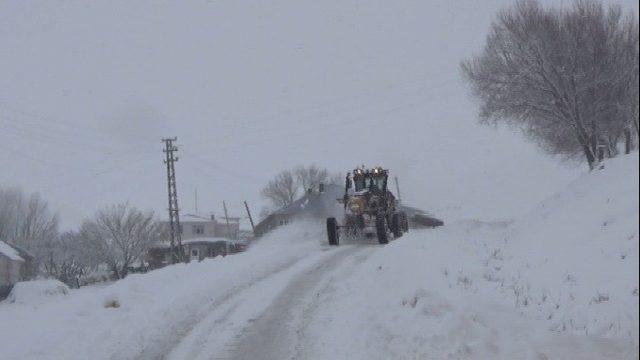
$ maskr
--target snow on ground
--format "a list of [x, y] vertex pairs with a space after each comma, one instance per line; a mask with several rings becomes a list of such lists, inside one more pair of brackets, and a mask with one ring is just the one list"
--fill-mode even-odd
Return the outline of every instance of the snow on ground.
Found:
[[323, 339], [308, 346], [305, 358], [333, 358], [372, 359], [517, 358], [536, 359], [558, 358], [601, 359], [638, 358], [638, 153], [605, 163], [605, 169], [587, 174], [541, 204], [529, 214], [513, 223], [460, 222], [432, 231], [412, 232], [373, 255], [356, 271], [323, 293], [327, 306], [307, 332], [307, 337]]
[[68, 296], [52, 297], [45, 303], [25, 304], [0, 303], [0, 359], [83, 359], [89, 354], [95, 359], [206, 359], [210, 358], [231, 359], [488, 359], [629, 359], [638, 357], [638, 153], [605, 162], [604, 169], [585, 174], [522, 217], [510, 222], [457, 221], [439, 229], [412, 231], [390, 245], [348, 244], [333, 249], [325, 245], [324, 227], [312, 223], [296, 224], [278, 229], [242, 254], [160, 269], [144, 275], [134, 275], [106, 287], [71, 290]]
[[[316, 251], [318, 262], [323, 254], [317, 242], [321, 229], [307, 223], [276, 231], [262, 240], [248, 252], [222, 258], [209, 259], [199, 263], [172, 266], [141, 275], [132, 275], [107, 287], [71, 290], [68, 296], [52, 298], [45, 304], [0, 303], [0, 359], [86, 359], [89, 353], [95, 359], [157, 358], [170, 350], [202, 318], [227, 297], [252, 285], [272, 275], [284, 271], [309, 255], [312, 251]], [[274, 287], [264, 291], [277, 291], [278, 287]]]
[[10, 303], [15, 303], [33, 305], [49, 302], [51, 297], [68, 295], [69, 290], [68, 286], [59, 281], [51, 279], [45, 280], [38, 280], [23, 282], [19, 282], [14, 285], [6, 301]]

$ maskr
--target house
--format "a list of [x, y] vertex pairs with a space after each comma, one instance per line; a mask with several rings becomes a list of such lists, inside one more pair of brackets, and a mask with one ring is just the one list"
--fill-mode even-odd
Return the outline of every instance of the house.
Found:
[[[180, 222], [181, 238], [183, 246], [183, 251], [188, 258], [197, 258], [199, 261], [206, 257], [213, 257], [238, 252], [241, 247], [243, 250], [246, 245], [238, 240], [240, 236], [240, 227], [239, 229], [240, 218], [236, 217], [231, 217], [225, 218], [219, 222], [214, 215], [206, 216], [191, 214], [182, 215]], [[147, 256], [147, 260], [150, 268], [159, 268], [167, 265], [172, 262], [170, 244], [166, 241], [157, 243], [148, 249]], [[164, 226], [169, 227], [169, 222], [166, 221]], [[193, 251], [196, 256], [191, 256]]]
[[22, 258], [17, 250], [3, 241], [0, 241], [0, 299], [6, 297], [15, 283], [26, 279], [23, 268], [26, 266], [26, 261]]
[[246, 250], [247, 244], [244, 242], [219, 238], [192, 238], [194, 239], [189, 239], [182, 242], [186, 253], [189, 257], [189, 261], [201, 261], [206, 258], [214, 258], [217, 256], [225, 256], [229, 254], [234, 254]]
[[[229, 217], [219, 222], [214, 215], [209, 216], [205, 216], [193, 214], [186, 214], [181, 217], [180, 222], [182, 240], [186, 240], [194, 238], [209, 237], [214, 237], [232, 239], [238, 239], [240, 231], [239, 226], [240, 218], [236, 217]], [[169, 227], [169, 222], [165, 220], [165, 226]]]
[[307, 191], [303, 196], [292, 203], [284, 207], [273, 212], [255, 226], [255, 236], [259, 237], [279, 226], [285, 225], [297, 219], [305, 218], [324, 219], [331, 216], [336, 216], [343, 207], [337, 201], [344, 196], [344, 187], [333, 184], [328, 185], [321, 185], [317, 191], [311, 190]]
[[[214, 258], [218, 256], [224, 256], [245, 251], [248, 245], [247, 241], [241, 240], [232, 240], [223, 238], [205, 237], [193, 238], [182, 241], [183, 249], [185, 255], [189, 261], [200, 261], [206, 258]], [[171, 260], [170, 244], [163, 242], [155, 245], [148, 250], [146, 260], [149, 265], [149, 268], [154, 269], [163, 267], [167, 265], [171, 264]]]

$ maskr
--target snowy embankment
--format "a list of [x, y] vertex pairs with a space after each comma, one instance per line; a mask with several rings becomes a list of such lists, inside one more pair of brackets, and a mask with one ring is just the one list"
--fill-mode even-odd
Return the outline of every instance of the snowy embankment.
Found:
[[271, 281], [260, 296], [267, 296], [271, 292], [276, 293], [288, 283], [287, 277], [293, 276], [288, 269], [319, 261], [331, 251], [320, 251], [318, 240], [323, 229], [315, 225], [301, 224], [276, 231], [266, 237], [245, 253], [188, 264], [171, 266], [141, 275], [132, 275], [107, 287], [94, 288], [90, 287], [70, 291], [68, 295], [51, 297], [48, 302], [0, 303], [0, 359], [104, 359], [159, 358], [169, 352], [201, 319], [231, 296], [271, 277], [278, 276], [278, 282]]
[[457, 222], [434, 230], [413, 231], [387, 245], [358, 244], [329, 248], [325, 243], [324, 228], [318, 224], [296, 224], [276, 230], [242, 254], [169, 267], [141, 275], [132, 275], [107, 287], [87, 288], [33, 302], [0, 303], [0, 359], [106, 359], [207, 358], [322, 359], [632, 359], [638, 357], [638, 153], [605, 162], [605, 168], [586, 174], [532, 210], [529, 214], [510, 223]]
[[605, 168], [585, 175], [539, 205], [526, 216], [511, 223], [460, 222], [432, 231], [414, 231], [371, 256], [359, 269], [334, 286], [323, 301], [332, 303], [308, 330], [307, 337], [323, 339], [307, 347], [306, 358], [340, 358], [346, 353], [350, 359], [442, 359], [446, 358], [501, 359], [635, 359], [638, 354], [638, 153], [606, 162]]

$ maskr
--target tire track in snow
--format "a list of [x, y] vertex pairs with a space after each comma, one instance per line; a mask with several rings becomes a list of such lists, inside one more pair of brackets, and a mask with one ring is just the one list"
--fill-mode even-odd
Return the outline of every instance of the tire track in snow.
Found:
[[366, 260], [379, 246], [351, 246], [345, 250], [297, 275], [255, 321], [236, 337], [236, 341], [227, 348], [228, 355], [220, 357], [209, 357], [215, 359], [244, 360], [262, 359], [266, 360], [272, 359], [276, 360], [305, 358], [304, 353], [306, 343], [313, 340], [307, 338], [305, 333], [308, 325], [313, 321], [316, 311], [321, 305], [321, 293], [328, 290], [336, 278], [341, 278], [349, 274], [351, 270]]
[[[178, 346], [185, 337], [199, 324], [198, 319], [202, 318], [204, 313], [210, 312], [228, 302], [243, 291], [268, 278], [278, 274], [290, 268], [300, 261], [300, 258], [296, 258], [252, 279], [248, 282], [232, 288], [223, 296], [208, 304], [201, 310], [187, 314], [179, 323], [168, 325], [175, 329], [171, 332], [176, 336], [170, 339], [159, 339], [151, 349], [147, 349], [133, 358], [137, 360], [158, 359], [166, 359], [167, 355], [177, 346]], [[126, 355], [122, 358], [129, 358]], [[116, 354], [116, 358], [121, 355]]]
[[[252, 325], [288, 285], [291, 281], [312, 268], [336, 258], [344, 258], [343, 253], [350, 253], [354, 251], [354, 247], [344, 247], [339, 249], [327, 248], [298, 259], [274, 271], [230, 292], [223, 298], [208, 307], [208, 314], [198, 321], [191, 319], [194, 323], [185, 334], [169, 344], [156, 351], [152, 358], [171, 359], [212, 359], [227, 358], [227, 354], [234, 352], [234, 339], [246, 328]], [[146, 354], [145, 359], [150, 357]]]

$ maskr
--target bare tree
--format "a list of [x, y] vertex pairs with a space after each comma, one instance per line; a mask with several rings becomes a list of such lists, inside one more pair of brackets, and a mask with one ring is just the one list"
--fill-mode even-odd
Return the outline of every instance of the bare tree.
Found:
[[84, 220], [80, 230], [80, 236], [85, 239], [87, 245], [91, 247], [90, 251], [98, 255], [101, 260], [108, 265], [118, 278], [124, 278], [128, 272], [128, 268], [138, 260], [142, 260], [145, 252], [152, 243], [162, 236], [163, 228], [161, 224], [155, 220], [153, 212], [144, 212], [125, 204], [111, 206], [99, 211], [93, 220]]
[[19, 246], [30, 252], [35, 256], [38, 263], [42, 262], [47, 254], [46, 248], [47, 244], [58, 236], [58, 216], [49, 210], [47, 202], [43, 200], [38, 194], [31, 194], [26, 201], [25, 195], [21, 190], [14, 188], [4, 190], [0, 188], [0, 239], [14, 245]]
[[69, 231], [61, 234], [58, 237], [47, 242], [43, 248], [48, 254], [43, 257], [42, 268], [46, 275], [57, 279], [72, 287], [80, 285], [79, 279], [91, 271], [96, 269], [101, 263], [101, 259], [92, 246], [88, 246], [85, 239], [79, 235], [79, 233]]
[[298, 184], [302, 189], [302, 191], [306, 191], [310, 189], [317, 189], [320, 183], [324, 183], [326, 184], [329, 178], [329, 173], [327, 169], [320, 168], [315, 165], [311, 165], [307, 167], [301, 166], [296, 167], [293, 171], [295, 175]]
[[505, 121], [522, 129], [549, 152], [571, 156], [582, 154], [592, 169], [596, 166], [603, 148], [609, 156], [614, 156], [624, 130], [637, 123], [633, 108], [638, 102], [638, 21], [633, 15], [623, 16], [620, 7], [612, 6], [606, 9], [598, 2], [590, 0], [577, 0], [570, 10], [542, 8], [537, 1], [524, 0], [499, 13], [492, 25], [484, 50], [480, 55], [462, 63], [462, 71], [471, 84], [473, 92], [481, 101], [481, 119], [486, 122]]
[[262, 196], [270, 200], [274, 207], [279, 208], [290, 204], [294, 201], [298, 191], [298, 186], [291, 171], [286, 170], [280, 173], [263, 188], [261, 192]]

